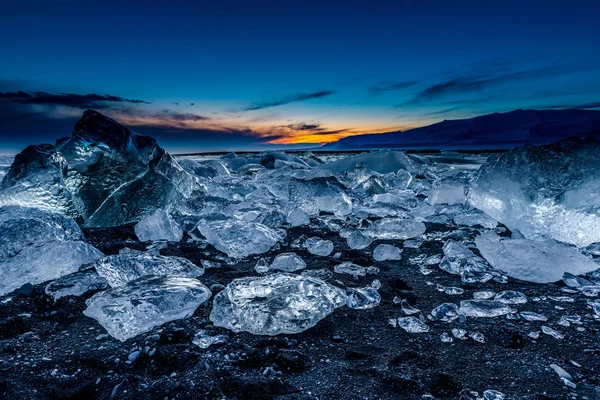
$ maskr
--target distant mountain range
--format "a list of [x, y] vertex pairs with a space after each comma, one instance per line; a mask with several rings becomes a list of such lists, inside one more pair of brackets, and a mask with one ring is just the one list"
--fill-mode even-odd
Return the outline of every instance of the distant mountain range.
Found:
[[503, 113], [495, 113], [468, 119], [448, 120], [415, 129], [378, 134], [369, 134], [347, 137], [323, 146], [321, 150], [349, 150], [390, 148], [413, 149], [497, 149], [510, 148], [524, 144], [544, 144], [571, 137], [594, 137], [600, 140], [600, 110], [589, 110], [570, 109], [566, 110], [519, 110]]

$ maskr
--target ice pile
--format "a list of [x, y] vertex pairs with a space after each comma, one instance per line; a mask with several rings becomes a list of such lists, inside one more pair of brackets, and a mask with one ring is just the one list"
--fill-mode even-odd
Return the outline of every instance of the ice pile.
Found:
[[96, 261], [93, 265], [100, 276], [106, 279], [111, 287], [119, 287], [139, 278], [150, 275], [157, 276], [170, 275], [188, 277], [196, 277], [200, 276], [204, 273], [204, 269], [195, 265], [187, 259], [180, 257], [168, 256], [164, 256], [150, 252], [146, 253], [139, 251], [125, 248], [117, 255], [113, 255], [102, 258]]
[[562, 279], [565, 272], [577, 275], [589, 272], [598, 269], [598, 265], [591, 259], [578, 252], [576, 248], [551, 240], [506, 239], [502, 239], [491, 230], [476, 238], [475, 242], [483, 257], [495, 268], [514, 278], [526, 281], [541, 283], [555, 282]]
[[235, 332], [245, 331], [258, 335], [292, 334], [301, 332], [311, 327], [331, 313], [337, 308], [346, 304], [346, 294], [339, 288], [332, 286], [317, 278], [282, 273], [278, 273], [262, 277], [252, 277], [237, 279], [228, 284], [226, 288], [217, 294], [213, 301], [213, 308], [209, 319], [217, 326], [224, 327]]
[[166, 276], [164, 277], [148, 277], [133, 281], [124, 286], [98, 293], [86, 301], [87, 308], [83, 311], [85, 315], [95, 319], [106, 329], [109, 334], [119, 340], [123, 341], [148, 331], [155, 327], [171, 321], [186, 318], [192, 315], [196, 309], [210, 298], [211, 294], [210, 290], [195, 279], [191, 278]]
[[171, 216], [169, 213], [162, 209], [158, 209], [152, 214], [147, 216], [138, 222], [134, 227], [136, 235], [140, 241], [166, 241], [179, 242], [183, 236], [183, 230]]
[[138, 220], [174, 202], [180, 202], [191, 196], [193, 192], [204, 190], [197, 179], [180, 167], [174, 159], [159, 146], [153, 138], [136, 135], [115, 121], [89, 109], [76, 123], [71, 137], [57, 141], [55, 145], [30, 146], [18, 154], [1, 184], [0, 205], [22, 205], [66, 214], [83, 220], [87, 226], [95, 227], [114, 226]]
[[589, 139], [569, 139], [552, 144], [541, 146], [523, 146], [505, 153], [484, 165], [470, 186], [468, 193], [469, 203], [505, 225], [512, 230], [518, 229], [527, 239], [552, 239], [581, 247], [600, 241], [600, 171], [597, 164], [600, 159], [600, 142]]
[[0, 275], [0, 295], [8, 293], [27, 283], [36, 284], [49, 280], [53, 280], [77, 271], [81, 265], [92, 262], [103, 255], [100, 251], [83, 241], [83, 233], [72, 218], [56, 213], [46, 212], [39, 209], [11, 206], [0, 207]]

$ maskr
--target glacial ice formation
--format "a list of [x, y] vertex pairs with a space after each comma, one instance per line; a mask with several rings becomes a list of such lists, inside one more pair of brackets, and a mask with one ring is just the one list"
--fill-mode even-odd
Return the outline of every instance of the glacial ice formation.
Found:
[[0, 208], [0, 279], [0, 295], [10, 292], [27, 283], [36, 284], [49, 280], [53, 280], [77, 271], [81, 265], [92, 262], [103, 255], [100, 251], [83, 241], [83, 234], [73, 219], [63, 215], [32, 208], [13, 206], [6, 206]]
[[226, 220], [217, 220], [211, 221], [203, 220], [198, 223], [198, 229], [208, 242], [213, 245], [216, 249], [225, 253], [230, 257], [235, 258], [243, 258], [255, 254], [261, 254], [267, 252], [277, 243], [284, 238], [285, 234], [280, 231], [274, 230], [260, 223], [235, 219], [228, 219]]
[[541, 283], [555, 282], [562, 279], [565, 272], [578, 275], [596, 270], [599, 266], [594, 261], [578, 252], [576, 248], [551, 240], [507, 239], [502, 239], [491, 230], [477, 237], [475, 242], [483, 257], [496, 269], [501, 271], [514, 278], [526, 281]]
[[581, 247], [600, 241], [600, 169], [596, 167], [600, 156], [600, 143], [593, 139], [569, 139], [552, 144], [539, 146], [522, 146], [503, 154], [483, 165], [468, 189], [468, 200], [471, 205], [480, 209], [512, 230], [517, 229], [528, 239], [552, 239]]
[[159, 241], [163, 240], [167, 241], [178, 242], [183, 238], [183, 230], [171, 216], [169, 213], [162, 209], [157, 209], [154, 213], [147, 216], [140, 220], [134, 227], [136, 235], [140, 241]]
[[141, 219], [158, 209], [187, 199], [195, 191], [203, 192], [204, 188], [197, 179], [180, 167], [175, 160], [150, 137], [137, 135], [115, 121], [89, 109], [77, 122], [71, 137], [57, 141], [56, 145], [30, 146], [18, 154], [0, 186], [0, 205], [22, 205], [65, 214], [84, 221], [86, 226], [95, 227], [115, 226]]
[[204, 269], [195, 265], [187, 259], [181, 257], [167, 256], [142, 252], [125, 248], [117, 255], [113, 255], [102, 258], [96, 261], [93, 265], [100, 276], [106, 279], [111, 287], [117, 287], [125, 285], [129, 282], [145, 276], [160, 276], [167, 275], [189, 277], [196, 277], [200, 276], [204, 273]]
[[343, 290], [325, 283], [320, 279], [283, 273], [278, 273], [262, 277], [252, 277], [236, 279], [227, 285], [225, 289], [218, 293], [213, 300], [213, 308], [209, 318], [215, 325], [237, 332], [245, 331], [258, 335], [292, 334], [301, 332], [311, 327], [331, 313], [337, 308], [346, 304], [346, 295]]
[[86, 316], [96, 319], [107, 331], [110, 335], [119, 340], [123, 341], [149, 331], [155, 327], [171, 321], [186, 318], [192, 315], [197, 308], [212, 296], [210, 290], [194, 278], [164, 276], [166, 277], [147, 277], [131, 282], [124, 286], [110, 289], [96, 294], [86, 301], [87, 308], [83, 311]]

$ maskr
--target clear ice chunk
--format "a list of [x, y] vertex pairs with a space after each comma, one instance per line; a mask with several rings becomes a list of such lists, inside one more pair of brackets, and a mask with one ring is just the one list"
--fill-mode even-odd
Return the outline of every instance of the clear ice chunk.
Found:
[[305, 268], [306, 264], [302, 258], [296, 254], [291, 252], [286, 253], [281, 253], [275, 257], [269, 268], [270, 270], [274, 270], [286, 272], [292, 272], [300, 270]]
[[346, 295], [342, 289], [332, 286], [317, 278], [282, 273], [278, 273], [262, 277], [250, 277], [233, 280], [227, 287], [215, 296], [210, 319], [216, 326], [227, 328], [235, 332], [245, 331], [257, 335], [295, 334], [311, 328], [337, 308], [346, 304]]
[[483, 257], [495, 268], [502, 271], [511, 277], [525, 281], [540, 283], [549, 283], [561, 280], [565, 272], [577, 275], [586, 273], [597, 269], [598, 265], [592, 260], [581, 254], [573, 247], [551, 240], [507, 239], [501, 239], [495, 232], [489, 231], [477, 237], [475, 242]]
[[321, 256], [326, 256], [330, 255], [333, 251], [334, 247], [333, 242], [328, 240], [324, 240], [318, 237], [313, 237], [306, 239], [304, 245], [309, 252], [314, 255]]
[[511, 230], [517, 229], [528, 239], [552, 239], [582, 247], [600, 241], [600, 197], [596, 195], [600, 189], [600, 170], [597, 166], [600, 152], [600, 143], [593, 139], [569, 139], [543, 146], [522, 146], [491, 159], [482, 167], [472, 182], [468, 191], [468, 199], [469, 203], [505, 225]]
[[73, 219], [62, 215], [31, 208], [10, 206], [0, 208], [0, 279], [0, 296], [8, 293], [27, 283], [36, 284], [49, 280], [53, 280], [78, 271], [80, 266], [94, 261], [103, 255], [99, 250], [82, 241], [83, 234]]
[[401, 309], [404, 314], [408, 315], [412, 315], [417, 314], [421, 312], [420, 310], [415, 308], [410, 305], [406, 299], [402, 299], [401, 302]]
[[527, 303], [527, 297], [523, 293], [516, 291], [512, 291], [503, 291], [497, 294], [494, 298], [494, 300], [506, 304], [523, 304]]
[[230, 257], [237, 259], [243, 258], [250, 255], [266, 253], [285, 236], [281, 231], [274, 230], [262, 224], [254, 222], [234, 219], [210, 221], [203, 220], [198, 223], [197, 228], [210, 244], [212, 244], [216, 249], [225, 253]]
[[375, 248], [373, 252], [373, 256], [374, 260], [379, 261], [394, 260], [401, 260], [401, 254], [403, 250], [399, 248], [392, 245], [386, 244], [380, 244]]
[[489, 268], [488, 263], [482, 258], [477, 256], [463, 244], [450, 239], [444, 244], [443, 248], [444, 256], [439, 264], [439, 268], [451, 274], [460, 275], [463, 282], [485, 282], [493, 277], [488, 272]]
[[488, 229], [494, 229], [498, 225], [497, 221], [484, 213], [478, 210], [472, 210], [462, 214], [458, 214], [454, 216], [454, 221], [457, 225], [474, 226], [478, 225]]
[[456, 304], [452, 303], [445, 303], [438, 306], [431, 311], [431, 315], [432, 315], [435, 321], [451, 322], [459, 318], [459, 308]]
[[147, 216], [139, 221], [134, 228], [136, 235], [140, 241], [144, 242], [149, 241], [160, 241], [162, 240], [174, 242], [180, 242], [183, 236], [183, 231], [181, 228], [168, 212], [162, 209], [158, 209], [152, 214]]
[[203, 329], [197, 332], [192, 340], [193, 344], [203, 349], [206, 349], [215, 344], [225, 343], [228, 338], [226, 335], [219, 335], [211, 336], [208, 331]]
[[201, 276], [204, 272], [203, 267], [198, 267], [188, 260], [182, 257], [164, 256], [157, 254], [144, 253], [137, 251], [128, 249], [125, 251], [121, 250], [121, 254], [108, 256], [97, 260], [93, 265], [100, 276], [106, 279], [111, 287], [119, 287], [139, 278], [150, 275], [157, 276], [170, 275], [188, 277], [196, 277]]
[[50, 296], [56, 301], [60, 298], [67, 296], [80, 296], [90, 291], [101, 290], [107, 289], [109, 286], [105, 278], [99, 276], [95, 270], [91, 269], [64, 276], [48, 284], [45, 289], [45, 293]]
[[465, 300], [460, 302], [460, 313], [468, 317], [496, 317], [508, 314], [513, 311], [508, 305], [494, 300]]
[[404, 330], [409, 333], [422, 333], [429, 332], [430, 328], [423, 322], [419, 319], [415, 317], [411, 316], [403, 317], [398, 318], [398, 326]]
[[196, 279], [190, 278], [165, 276], [167, 277], [148, 277], [133, 281], [124, 286], [98, 293], [86, 301], [87, 308], [83, 312], [86, 316], [96, 319], [107, 331], [110, 335], [121, 341], [123, 341], [149, 331], [155, 327], [171, 321], [186, 318], [192, 315], [199, 306], [206, 302], [211, 296], [210, 290]]
[[344, 262], [339, 264], [334, 267], [334, 272], [340, 274], [347, 274], [351, 275], [355, 278], [366, 276], [367, 270], [365, 267], [359, 266], [351, 262]]
[[376, 287], [370, 286], [371, 287], [359, 288], [351, 288], [347, 290], [347, 307], [351, 309], [368, 309], [376, 307], [381, 302], [381, 297]]
[[348, 236], [347, 241], [348, 246], [352, 249], [363, 249], [369, 246], [372, 242], [371, 238], [370, 238], [357, 229]]
[[373, 239], [386, 240], [402, 240], [414, 238], [420, 236], [425, 232], [426, 228], [423, 223], [411, 218], [384, 218], [374, 222], [365, 233]]

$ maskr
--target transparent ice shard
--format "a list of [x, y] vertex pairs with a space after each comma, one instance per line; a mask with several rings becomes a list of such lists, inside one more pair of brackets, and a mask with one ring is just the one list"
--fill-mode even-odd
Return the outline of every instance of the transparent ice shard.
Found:
[[398, 326], [404, 330], [409, 333], [422, 333], [429, 332], [429, 327], [423, 322], [418, 318], [411, 316], [406, 317], [402, 317], [398, 318]]
[[274, 270], [286, 272], [294, 272], [305, 268], [306, 264], [302, 258], [296, 254], [291, 252], [279, 254], [275, 257], [269, 268], [270, 270]]
[[475, 241], [478, 248], [484, 258], [495, 268], [504, 272], [514, 278], [530, 282], [543, 283], [555, 282], [561, 279], [565, 272], [577, 275], [595, 270], [599, 267], [594, 261], [581, 254], [573, 247], [551, 240], [503, 239], [493, 232], [489, 231], [477, 237]]
[[346, 304], [346, 295], [344, 291], [317, 278], [282, 273], [278, 273], [262, 277], [254, 277], [237, 279], [228, 284], [226, 288], [216, 295], [213, 302], [213, 307], [210, 318], [214, 325], [226, 328], [236, 332], [246, 331], [258, 335], [292, 334], [301, 332], [314, 326], [319, 321], [331, 313], [337, 308]]
[[445, 303], [438, 306], [431, 311], [431, 314], [436, 321], [451, 322], [458, 318], [459, 318], [459, 308], [456, 304], [452, 303]]
[[175, 242], [179, 242], [183, 236], [183, 230], [171, 216], [169, 213], [162, 209], [158, 209], [152, 214], [147, 216], [139, 221], [134, 227], [136, 235], [140, 241], [158, 241], [163, 240]]
[[367, 247], [372, 243], [371, 239], [360, 231], [359, 230], [355, 230], [348, 236], [347, 241], [348, 246], [352, 249], [363, 249]]
[[495, 295], [494, 300], [506, 304], [522, 304], [527, 303], [527, 297], [523, 293], [509, 290], [510, 291], [503, 291]]
[[460, 302], [460, 313], [468, 317], [496, 317], [508, 314], [513, 311], [508, 305], [494, 300], [465, 300]]
[[423, 223], [411, 218], [384, 218], [374, 222], [365, 233], [373, 239], [386, 240], [403, 240], [417, 237], [421, 235], [425, 232], [426, 228]]
[[92, 269], [79, 272], [64, 276], [48, 284], [45, 289], [45, 293], [50, 296], [56, 301], [60, 298], [67, 296], [80, 296], [90, 291], [107, 289], [109, 286], [105, 278], [99, 276], [96, 271]]
[[133, 281], [124, 286], [98, 293], [86, 301], [87, 308], [83, 311], [85, 315], [95, 319], [106, 329], [109, 334], [119, 340], [123, 341], [149, 331], [155, 327], [171, 321], [186, 318], [192, 315], [196, 309], [210, 298], [211, 294], [210, 290], [196, 279], [190, 278], [165, 276], [167, 277], [148, 277]]
[[507, 226], [511, 230], [517, 229], [528, 239], [552, 239], [581, 247], [600, 241], [600, 197], [596, 195], [600, 189], [600, 170], [597, 166], [600, 152], [600, 143], [593, 139], [568, 139], [555, 143], [542, 146], [522, 146], [491, 159], [483, 166], [470, 186], [468, 193], [469, 203]]
[[200, 221], [197, 226], [200, 232], [216, 249], [225, 253], [230, 257], [235, 258], [243, 258], [255, 254], [262, 254], [267, 252], [277, 243], [284, 238], [284, 234], [259, 223], [233, 219], [209, 221], [205, 220]]
[[139, 278], [150, 275], [157, 276], [170, 275], [188, 277], [196, 277], [200, 276], [204, 273], [204, 269], [195, 265], [187, 259], [181, 257], [167, 256], [163, 256], [156, 254], [144, 253], [127, 249], [128, 251], [122, 251], [121, 254], [108, 256], [97, 260], [93, 265], [98, 274], [107, 280], [111, 287], [119, 287]]
[[362, 288], [352, 288], [347, 290], [347, 307], [351, 309], [368, 309], [376, 307], [381, 302], [381, 297], [378, 292], [378, 288], [373, 286]]
[[396, 261], [401, 259], [401, 254], [403, 250], [397, 247], [391, 245], [385, 244], [380, 244], [374, 249], [373, 254], [373, 258], [377, 261], [381, 261], [392, 260]]
[[0, 208], [0, 229], [2, 233], [0, 237], [0, 295], [10, 292], [27, 283], [36, 284], [49, 280], [53, 280], [78, 271], [80, 266], [91, 262], [103, 256], [101, 252], [92, 246], [82, 241], [83, 234], [73, 219], [59, 214], [47, 212], [37, 209], [10, 206]]
[[309, 252], [314, 255], [323, 256], [327, 256], [333, 252], [334, 247], [333, 242], [316, 237], [312, 237], [305, 240], [304, 245]]

